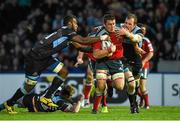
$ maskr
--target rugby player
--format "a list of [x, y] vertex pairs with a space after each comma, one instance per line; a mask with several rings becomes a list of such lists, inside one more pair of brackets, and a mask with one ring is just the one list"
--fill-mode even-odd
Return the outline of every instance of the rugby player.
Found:
[[83, 37], [77, 34], [77, 30], [78, 26], [76, 17], [72, 15], [69, 15], [64, 18], [63, 23], [64, 26], [58, 30], [40, 40], [40, 41], [36, 42], [35, 45], [28, 53], [25, 57], [25, 76], [26, 78], [23, 84], [15, 93], [10, 99], [3, 103], [8, 113], [13, 114], [14, 114], [18, 113], [14, 110], [13, 106], [16, 102], [19, 99], [23, 96], [31, 92], [31, 90], [35, 87], [36, 83], [42, 72], [43, 71], [47, 69], [57, 74], [57, 76], [55, 77], [53, 82], [49, 88], [46, 94], [42, 97], [40, 99], [41, 102], [48, 106], [55, 107], [57, 107], [50, 98], [52, 95], [57, 89], [61, 84], [62, 81], [65, 81], [68, 75], [68, 71], [64, 64], [56, 58], [53, 57], [54, 54], [59, 52], [71, 44], [74, 44], [74, 42], [85, 44], [90, 44], [97, 41], [102, 40], [106, 40], [110, 38], [106, 35], [104, 35], [97, 37]]
[[142, 55], [142, 74], [140, 80], [140, 87], [138, 91], [141, 91], [137, 94], [140, 96], [140, 107], [145, 107], [143, 108], [148, 109], [150, 108], [149, 103], [149, 99], [147, 87], [147, 80], [150, 64], [149, 60], [150, 62], [150, 60], [153, 56], [154, 51], [151, 41], [146, 37], [145, 37], [147, 30], [147, 26], [143, 24], [139, 24], [138, 26], [140, 26], [144, 36], [143, 38], [142, 45], [142, 49], [147, 53], [143, 54]]

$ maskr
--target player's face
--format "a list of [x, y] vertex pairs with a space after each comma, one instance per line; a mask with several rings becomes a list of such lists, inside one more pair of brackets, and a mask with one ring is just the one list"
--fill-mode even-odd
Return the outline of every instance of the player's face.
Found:
[[107, 20], [104, 24], [105, 27], [108, 32], [115, 32], [115, 28], [116, 22], [115, 20]]
[[132, 31], [135, 26], [134, 19], [134, 18], [127, 19], [127, 17], [124, 24], [126, 28], [130, 31]]
[[146, 28], [145, 27], [141, 27], [141, 29], [143, 33], [144, 36], [146, 33]]
[[75, 31], [77, 31], [78, 27], [77, 21], [74, 17], [71, 22], [72, 24], [72, 29]]

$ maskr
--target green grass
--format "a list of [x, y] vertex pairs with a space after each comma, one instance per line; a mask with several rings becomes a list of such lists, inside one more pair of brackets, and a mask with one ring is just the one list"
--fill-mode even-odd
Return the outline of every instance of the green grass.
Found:
[[180, 120], [180, 107], [170, 106], [152, 106], [150, 109], [150, 110], [141, 109], [139, 114], [130, 114], [129, 111], [129, 107], [125, 106], [111, 106], [107, 109], [109, 109], [109, 113], [104, 114], [102, 113], [95, 114], [91, 114], [91, 108], [87, 109], [83, 109], [78, 113], [66, 113], [59, 111], [51, 113], [28, 113], [26, 109], [22, 109], [20, 108], [16, 109], [18, 112], [18, 114], [14, 115], [7, 114], [7, 112], [5, 111], [0, 112], [0, 120]]

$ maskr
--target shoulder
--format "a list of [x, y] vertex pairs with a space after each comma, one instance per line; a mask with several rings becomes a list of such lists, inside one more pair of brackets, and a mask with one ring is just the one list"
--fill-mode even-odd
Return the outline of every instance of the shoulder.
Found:
[[64, 26], [61, 28], [62, 34], [63, 35], [70, 35], [68, 36], [78, 34], [73, 30], [71, 29], [66, 26]]
[[133, 30], [132, 31], [133, 34], [138, 34], [138, 33], [142, 34], [143, 33], [140, 27], [139, 26], [135, 26]]
[[143, 41], [148, 42], [146, 43], [150, 43], [152, 42], [148, 39], [150, 38], [144, 37], [143, 36]]
[[93, 32], [94, 36], [98, 36], [106, 34], [108, 34], [108, 33], [105, 28], [104, 26], [98, 26], [94, 28]]

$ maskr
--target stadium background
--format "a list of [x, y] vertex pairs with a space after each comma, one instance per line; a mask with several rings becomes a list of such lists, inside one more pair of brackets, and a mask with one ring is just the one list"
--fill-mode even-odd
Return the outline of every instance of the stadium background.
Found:
[[[0, 73], [0, 83], [8, 82], [9, 84], [13, 83], [8, 81], [13, 81], [14, 75], [18, 75], [19, 73], [23, 72], [23, 60], [24, 56], [33, 45], [37, 41], [62, 26], [62, 20], [63, 16], [73, 13], [77, 16], [79, 23], [79, 34], [86, 36], [92, 27], [102, 24], [102, 18], [103, 14], [109, 11], [115, 15], [118, 22], [123, 22], [128, 12], [134, 12], [138, 17], [138, 22], [144, 23], [149, 26], [148, 31], [147, 37], [149, 37], [152, 43], [155, 50], [155, 54], [151, 62], [152, 67], [151, 72], [159, 75], [158, 80], [156, 77], [151, 79], [158, 82], [160, 79], [162, 84], [157, 87], [163, 95], [166, 87], [162, 86], [165, 82], [166, 78], [166, 74], [161, 72], [173, 73], [177, 73], [173, 77], [173, 79], [168, 78], [167, 82], [171, 81], [170, 90], [174, 84], [177, 89], [168, 95], [178, 94], [175, 97], [176, 105], [180, 105], [179, 102], [180, 98], [180, 81], [178, 80], [180, 69], [180, 19], [179, 15], [180, 5], [180, 0], [108, 0], [73, 0], [75, 1], [66, 0], [1, 0], [0, 7]], [[79, 68], [72, 68], [75, 62], [76, 58], [77, 52], [74, 48], [70, 47], [70, 49], [64, 49], [62, 53], [58, 53], [57, 56], [64, 61], [64, 63], [68, 66], [71, 73], [80, 73], [82, 74], [85, 70], [87, 64], [87, 60], [82, 66], [81, 64]], [[6, 95], [7, 91], [2, 88], [8, 89], [4, 86], [0, 88], [1, 92], [6, 92], [4, 93], [0, 93]], [[6, 79], [12, 76], [12, 78]], [[24, 80], [20, 78], [22, 82]], [[14, 78], [16, 80], [19, 78]], [[154, 86], [152, 82], [152, 87]], [[10, 86], [14, 86], [13, 84]], [[2, 94], [0, 97], [2, 98]], [[159, 105], [163, 105], [162, 103]]]

